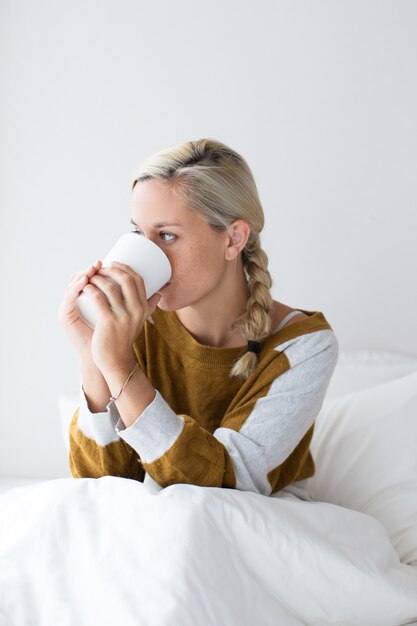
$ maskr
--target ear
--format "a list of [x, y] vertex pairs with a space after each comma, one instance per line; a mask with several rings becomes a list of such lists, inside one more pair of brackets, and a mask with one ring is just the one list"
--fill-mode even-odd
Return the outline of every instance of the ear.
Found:
[[238, 257], [240, 253], [245, 247], [251, 231], [249, 224], [243, 220], [237, 220], [228, 226], [228, 237], [226, 243], [225, 258], [228, 260], [232, 260]]

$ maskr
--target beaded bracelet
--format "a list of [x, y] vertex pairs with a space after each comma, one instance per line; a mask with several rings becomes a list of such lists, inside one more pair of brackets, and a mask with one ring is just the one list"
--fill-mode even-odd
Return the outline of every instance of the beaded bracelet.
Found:
[[126, 386], [130, 379], [139, 367], [139, 363], [136, 364], [136, 365], [130, 373], [128, 377], [122, 387], [118, 394], [115, 396], [111, 396], [111, 398], [110, 399], [114, 401], [119, 398], [119, 397]]

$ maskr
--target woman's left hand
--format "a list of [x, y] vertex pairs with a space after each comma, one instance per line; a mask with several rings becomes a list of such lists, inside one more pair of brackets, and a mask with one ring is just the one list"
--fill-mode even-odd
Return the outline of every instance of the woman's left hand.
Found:
[[93, 360], [105, 378], [119, 373], [129, 373], [137, 361], [133, 349], [133, 343], [142, 330], [145, 321], [155, 309], [161, 297], [159, 293], [155, 294], [147, 301], [143, 278], [134, 271], [130, 266], [120, 263], [116, 263], [110, 267], [101, 269], [91, 278], [83, 290], [93, 302], [97, 310], [97, 320], [91, 343], [91, 349]]

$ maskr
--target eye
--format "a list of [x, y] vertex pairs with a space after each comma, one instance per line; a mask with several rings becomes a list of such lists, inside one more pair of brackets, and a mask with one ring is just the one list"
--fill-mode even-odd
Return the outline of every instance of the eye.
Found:
[[[171, 242], [175, 240], [177, 238], [175, 234], [167, 232], [162, 232], [161, 230], [160, 235], [164, 242]], [[132, 229], [131, 232], [138, 233], [136, 234], [142, 235], [142, 232], [137, 229]], [[167, 238], [164, 237], [167, 236]]]
[[161, 232], [160, 234], [163, 239], [165, 234], [166, 235], [171, 238], [168, 239], [164, 239], [164, 241], [172, 241], [176, 239], [176, 235], [172, 234], [174, 233], [165, 232]]

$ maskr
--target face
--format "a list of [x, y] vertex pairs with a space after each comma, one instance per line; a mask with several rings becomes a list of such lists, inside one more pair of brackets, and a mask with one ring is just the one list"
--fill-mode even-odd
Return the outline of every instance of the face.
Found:
[[239, 252], [230, 252], [230, 237], [227, 231], [215, 232], [200, 215], [187, 208], [173, 190], [159, 180], [148, 180], [136, 184], [132, 193], [132, 216], [133, 228], [152, 241], [161, 248], [168, 258], [172, 268], [172, 276], [169, 284], [160, 290], [161, 298], [158, 304], [158, 308], [171, 311], [209, 301], [210, 297], [215, 298], [227, 272], [230, 268], [230, 256], [237, 256]]

